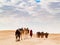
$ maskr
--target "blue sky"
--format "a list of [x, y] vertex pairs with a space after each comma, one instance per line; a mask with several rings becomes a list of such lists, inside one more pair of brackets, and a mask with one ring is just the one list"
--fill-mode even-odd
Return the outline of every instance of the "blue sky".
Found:
[[0, 30], [11, 29], [16, 29], [20, 27], [28, 27], [28, 28], [33, 30], [34, 32], [39, 31], [41, 31], [53, 33], [60, 33], [60, 0], [40, 0], [40, 2], [36, 2], [36, 0], [0, 0]]

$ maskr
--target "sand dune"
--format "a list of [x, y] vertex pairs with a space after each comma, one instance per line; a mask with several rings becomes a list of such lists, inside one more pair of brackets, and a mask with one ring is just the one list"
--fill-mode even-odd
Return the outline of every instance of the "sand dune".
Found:
[[33, 38], [28, 38], [24, 40], [22, 40], [18, 42], [16, 42], [14, 32], [16, 31], [0, 31], [0, 45], [60, 45], [60, 34], [50, 34], [48, 39], [42, 38], [44, 39], [38, 38], [37, 38], [33, 36]]

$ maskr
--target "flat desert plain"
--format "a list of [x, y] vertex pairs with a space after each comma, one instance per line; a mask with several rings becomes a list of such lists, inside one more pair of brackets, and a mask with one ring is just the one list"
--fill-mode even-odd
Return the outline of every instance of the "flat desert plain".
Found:
[[15, 31], [10, 31], [12, 30], [8, 31], [7, 30], [5, 31], [0, 31], [0, 45], [60, 45], [60, 34], [50, 34], [48, 38], [47, 39], [45, 38], [38, 38], [35, 36], [31, 37], [33, 38], [27, 37], [27, 39], [24, 39], [20, 41], [16, 42], [15, 35]]

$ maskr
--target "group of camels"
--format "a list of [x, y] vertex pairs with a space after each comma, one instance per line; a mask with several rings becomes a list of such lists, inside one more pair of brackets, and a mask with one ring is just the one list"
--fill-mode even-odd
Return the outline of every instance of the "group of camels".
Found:
[[45, 38], [43, 37], [48, 38], [49, 33], [45, 32], [47, 33], [41, 32], [37, 32], [37, 37], [40, 38]]
[[32, 31], [27, 28], [18, 28], [15, 33], [16, 39], [16, 41], [18, 37], [19, 38], [18, 41], [22, 40], [24, 35], [24, 37], [25, 37], [29, 35], [30, 33], [32, 37], [32, 32], [29, 31]]
[[[33, 31], [28, 29], [29, 28], [18, 28], [15, 33], [16, 39], [17, 41], [19, 41], [23, 39], [24, 39], [25, 36], [26, 38], [30, 35], [31, 38], [33, 34]], [[41, 37], [42, 39], [45, 35], [45, 38], [48, 38], [48, 33], [46, 32], [47, 33], [41, 32], [37, 32], [36, 34], [39, 39]], [[17, 39], [18, 39], [19, 40], [17, 40]]]

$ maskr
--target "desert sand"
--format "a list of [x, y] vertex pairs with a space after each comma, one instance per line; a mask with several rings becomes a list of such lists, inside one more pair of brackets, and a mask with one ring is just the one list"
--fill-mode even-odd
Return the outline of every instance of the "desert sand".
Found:
[[15, 35], [15, 31], [0, 31], [0, 45], [60, 45], [60, 34], [51, 34], [50, 33], [49, 38], [45, 39], [47, 38], [38, 38], [35, 36], [31, 37], [33, 38], [28, 38], [24, 40], [24, 39], [20, 41], [16, 42], [15, 37], [14, 33]]

